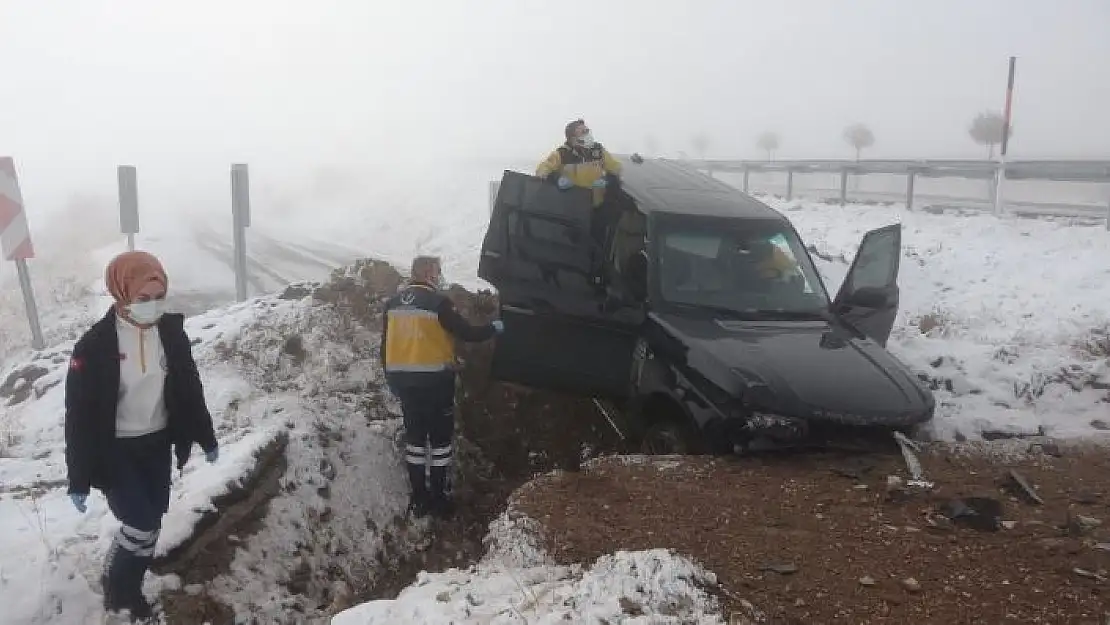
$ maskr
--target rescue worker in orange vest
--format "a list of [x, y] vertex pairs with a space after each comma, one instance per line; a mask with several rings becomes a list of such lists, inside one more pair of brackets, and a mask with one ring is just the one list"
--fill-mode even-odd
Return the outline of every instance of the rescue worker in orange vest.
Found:
[[[453, 461], [455, 373], [456, 365], [454, 338], [469, 342], [483, 342], [504, 330], [500, 319], [483, 326], [471, 326], [457, 311], [450, 299], [441, 292], [442, 272], [440, 259], [421, 255], [413, 260], [410, 284], [387, 301], [383, 318], [381, 358], [389, 386], [402, 405], [406, 444], [405, 458], [412, 490], [409, 511], [417, 519], [431, 513], [440, 518], [450, 518], [454, 512], [450, 477]], [[430, 468], [426, 468], [426, 458], [430, 454]]]

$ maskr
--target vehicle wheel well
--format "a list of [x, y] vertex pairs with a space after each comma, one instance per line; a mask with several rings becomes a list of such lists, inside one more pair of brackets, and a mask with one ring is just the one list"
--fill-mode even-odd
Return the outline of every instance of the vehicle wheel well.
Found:
[[643, 451], [647, 439], [662, 434], [667, 437], [677, 438], [679, 446], [684, 449], [683, 453], [700, 453], [704, 446], [701, 432], [696, 423], [691, 419], [674, 399], [662, 393], [656, 393], [644, 399], [640, 409], [639, 445]]
[[643, 400], [641, 417], [645, 428], [666, 421], [674, 421], [679, 423], [693, 425], [692, 420], [688, 417], [675, 399], [663, 393], [654, 393]]

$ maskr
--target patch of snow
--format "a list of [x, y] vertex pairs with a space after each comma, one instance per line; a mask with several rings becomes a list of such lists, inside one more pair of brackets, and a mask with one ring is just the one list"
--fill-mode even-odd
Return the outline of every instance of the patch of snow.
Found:
[[554, 565], [537, 545], [533, 525], [516, 513], [508, 512], [491, 524], [489, 553], [480, 563], [465, 570], [451, 569], [442, 573], [421, 573], [414, 584], [403, 590], [396, 599], [368, 602], [339, 613], [331, 620], [332, 625], [382, 625], [398, 623], [421, 623], [429, 625], [466, 625], [553, 624], [571, 622], [645, 624], [724, 624], [716, 601], [705, 589], [716, 584], [715, 576], [672, 550], [621, 551], [601, 557], [589, 567]]

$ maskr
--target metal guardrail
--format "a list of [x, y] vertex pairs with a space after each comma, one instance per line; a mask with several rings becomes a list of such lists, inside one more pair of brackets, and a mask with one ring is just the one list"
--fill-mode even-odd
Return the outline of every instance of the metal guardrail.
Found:
[[[709, 173], [718, 172], [743, 174], [743, 192], [749, 192], [749, 178], [751, 173], [777, 172], [786, 173], [786, 196], [789, 201], [793, 195], [795, 174], [838, 174], [840, 178], [840, 203], [845, 204], [848, 198], [848, 177], [872, 174], [897, 175], [906, 176], [905, 202], [907, 207], [913, 208], [915, 181], [918, 177], [933, 178], [957, 178], [987, 180], [995, 179], [1003, 167], [1006, 180], [1110, 184], [1110, 160], [1015, 160], [1006, 162], [1004, 166], [1000, 162], [984, 160], [944, 160], [930, 159], [908, 160], [796, 160], [774, 161], [687, 159], [686, 164]], [[1107, 230], [1110, 231], [1110, 202], [1105, 209], [1089, 206], [1066, 206], [1038, 203], [1022, 202], [1015, 212], [1037, 215], [1105, 216]]]
[[[853, 175], [870, 174], [914, 175], [925, 177], [957, 177], [973, 179], [993, 179], [1000, 166], [999, 162], [983, 160], [803, 160], [787, 160], [773, 161], [701, 159], [685, 161], [690, 165], [705, 170], [739, 173], [750, 172], [837, 173], [846, 172]], [[1110, 179], [1110, 160], [1010, 160], [1005, 165], [1006, 180], [1036, 180], [1070, 182], [1109, 183]]]

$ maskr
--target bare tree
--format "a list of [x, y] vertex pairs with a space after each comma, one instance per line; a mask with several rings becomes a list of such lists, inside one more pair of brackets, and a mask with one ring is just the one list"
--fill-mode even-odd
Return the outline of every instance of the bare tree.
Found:
[[856, 161], [860, 160], [861, 151], [872, 146], [875, 141], [873, 133], [865, 124], [859, 123], [846, 127], [844, 131], [844, 139], [855, 149], [856, 155]]
[[[976, 116], [969, 127], [969, 134], [976, 143], [988, 146], [987, 159], [993, 159], [995, 146], [1002, 142], [1005, 126], [1005, 120], [1001, 114], [993, 111], [984, 111]], [[1012, 134], [1013, 128], [1011, 123], [1008, 133]]]
[[778, 134], [773, 132], [764, 132], [757, 138], [757, 146], [767, 154], [767, 162], [773, 161], [774, 153], [780, 146], [780, 138]]
[[704, 160], [711, 142], [709, 136], [704, 133], [697, 133], [691, 140], [691, 145], [695, 152], [701, 160]]

